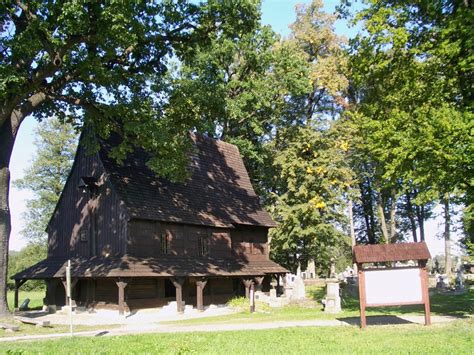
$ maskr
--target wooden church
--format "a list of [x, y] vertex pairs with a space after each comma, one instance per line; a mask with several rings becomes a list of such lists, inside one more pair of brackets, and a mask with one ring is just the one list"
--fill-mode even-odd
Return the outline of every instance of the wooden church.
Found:
[[178, 312], [182, 312], [185, 304], [191, 304], [202, 310], [205, 304], [222, 303], [237, 295], [247, 294], [252, 283], [264, 291], [268, 289], [271, 277], [289, 272], [269, 259], [268, 229], [277, 225], [262, 207], [253, 189], [242, 159], [236, 146], [200, 135], [191, 134], [193, 149], [190, 155], [189, 177], [184, 183], [174, 183], [156, 176], [146, 165], [149, 155], [142, 149], [135, 149], [121, 165], [108, 156], [111, 149], [120, 143], [120, 137], [114, 134], [108, 140], [99, 140], [100, 149], [96, 154], [88, 155], [83, 144], [79, 144], [72, 169], [48, 227], [48, 255], [46, 259], [14, 276], [16, 287], [15, 307], [18, 307], [18, 288], [29, 279], [41, 279], [47, 282], [46, 304], [52, 306], [62, 306], [65, 302], [65, 270], [68, 259], [72, 262], [73, 298], [79, 307], [115, 307], [122, 313], [128, 309], [163, 306], [176, 299]]

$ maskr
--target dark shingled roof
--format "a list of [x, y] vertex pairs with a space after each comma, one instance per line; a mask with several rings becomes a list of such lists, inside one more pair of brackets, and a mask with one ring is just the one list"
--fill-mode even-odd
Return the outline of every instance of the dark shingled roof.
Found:
[[355, 245], [353, 251], [353, 260], [357, 263], [369, 263], [393, 261], [422, 260], [427, 260], [431, 258], [429, 251], [425, 242], [420, 242], [418, 243], [406, 243], [388, 244], [366, 245]]
[[[166, 277], [187, 276], [191, 277], [204, 276], [261, 276], [268, 274], [288, 273], [289, 271], [270, 260], [249, 261], [234, 259], [219, 259], [208, 257], [181, 257], [164, 255], [159, 258], [142, 258], [129, 256], [105, 257], [96, 256], [88, 258], [81, 257], [71, 258], [72, 273], [73, 277], [83, 278], [94, 277]], [[13, 276], [12, 280], [60, 278], [65, 277], [66, 260], [46, 259]]]
[[110, 176], [113, 184], [128, 210], [132, 218], [149, 219], [153, 220], [225, 227], [232, 227], [237, 224], [270, 227], [277, 225], [262, 207], [258, 197], [253, 189], [247, 172], [237, 147], [227, 143], [195, 134], [190, 134], [195, 149], [189, 166], [190, 178], [183, 183], [173, 183], [165, 179], [158, 178], [146, 164], [150, 154], [141, 149], [137, 149], [129, 155], [122, 165], [116, 163], [108, 154], [113, 147], [119, 144], [120, 138], [116, 135], [101, 143], [100, 157], [106, 171]]

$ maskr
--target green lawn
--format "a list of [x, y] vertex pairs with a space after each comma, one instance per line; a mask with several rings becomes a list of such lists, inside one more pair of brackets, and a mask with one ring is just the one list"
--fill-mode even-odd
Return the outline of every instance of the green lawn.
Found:
[[[404, 324], [393, 326], [370, 326], [364, 331], [355, 326], [337, 327], [315, 327], [206, 333], [202, 332], [167, 334], [150, 334], [113, 337], [85, 337], [29, 342], [0, 343], [0, 353], [149, 353], [210, 353], [214, 354], [267, 353], [389, 353], [397, 354], [402, 353], [430, 354], [437, 353], [472, 354], [474, 327], [473, 309], [474, 301], [474, 289], [458, 296], [438, 294], [431, 296], [433, 315], [452, 315], [462, 317], [458, 321], [442, 324], [437, 324], [427, 327], [415, 324]], [[217, 323], [243, 323], [282, 320], [326, 319], [358, 317], [358, 300], [345, 295], [343, 305], [344, 311], [336, 316], [323, 313], [319, 303], [324, 294], [323, 288], [311, 287], [307, 289], [309, 297], [314, 299], [315, 303], [307, 302], [304, 307], [290, 306], [264, 313], [253, 313], [243, 312], [228, 316], [181, 321], [180, 324]], [[368, 310], [370, 315], [422, 314], [422, 307], [393, 307]], [[50, 332], [68, 332], [67, 326], [38, 329], [31, 326], [22, 325], [22, 334]], [[24, 294], [34, 300], [39, 300], [43, 297], [38, 293]], [[80, 327], [75, 330], [92, 330], [94, 327]]]
[[[39, 291], [24, 291], [20, 289], [19, 296], [19, 307], [25, 299], [28, 298], [30, 299], [29, 308], [32, 309], [41, 309], [43, 304], [43, 299], [45, 296], [45, 290]], [[14, 304], [14, 291], [8, 291], [7, 295], [8, 303], [10, 310], [13, 310]]]
[[407, 325], [370, 327], [363, 331], [356, 327], [327, 327], [295, 328], [253, 331], [239, 331], [212, 333], [197, 332], [193, 333], [159, 334], [150, 334], [114, 337], [95, 337], [52, 340], [33, 342], [0, 343], [0, 353], [42, 353], [46, 354], [55, 353], [135, 353], [222, 354], [265, 354], [269, 353], [286, 354], [346, 353], [357, 354], [402, 354], [406, 353], [423, 354], [471, 354], [474, 347], [473, 338], [474, 324], [472, 320], [461, 320], [445, 325], [435, 325], [428, 327], [417, 325]]
[[[325, 292], [323, 287], [307, 287], [307, 297], [315, 301], [313, 304], [307, 303], [302, 306], [292, 305], [280, 308], [267, 309], [263, 312], [258, 312], [258, 303], [257, 306], [257, 312], [252, 314], [247, 311], [229, 315], [205, 318], [191, 319], [179, 321], [167, 322], [170, 324], [183, 324], [192, 325], [212, 323], [224, 324], [229, 323], [276, 321], [285, 320], [335, 319], [353, 318], [360, 316], [358, 299], [343, 293], [343, 297], [342, 304], [343, 312], [335, 315], [324, 313], [320, 300], [324, 297]], [[469, 291], [461, 295], [457, 295], [435, 294], [430, 297], [432, 315], [444, 315], [462, 317], [472, 316], [474, 313], [474, 289], [471, 288]], [[402, 314], [407, 314], [424, 315], [424, 308], [421, 304], [413, 306], [386, 307], [380, 308], [367, 308], [366, 316], [385, 315], [395, 316]]]

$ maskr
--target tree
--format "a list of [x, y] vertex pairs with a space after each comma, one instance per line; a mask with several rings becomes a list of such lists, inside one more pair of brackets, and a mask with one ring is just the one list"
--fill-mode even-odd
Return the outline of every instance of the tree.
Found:
[[[376, 167], [374, 178], [379, 183], [379, 216], [382, 225], [386, 209], [383, 205], [389, 204], [390, 216], [395, 216], [394, 206], [401, 196], [405, 196], [407, 211], [405, 215], [414, 230], [413, 205], [417, 215], [420, 232], [423, 236], [422, 221], [430, 212], [425, 209], [434, 201], [440, 201], [444, 206], [447, 271], [450, 263], [450, 235], [451, 225], [450, 204], [454, 196], [466, 197], [472, 174], [472, 139], [469, 133], [472, 129], [472, 112], [473, 98], [472, 85], [466, 84], [472, 80], [474, 58], [472, 54], [474, 17], [471, 2], [454, 0], [432, 2], [395, 0], [373, 0], [356, 15], [356, 22], [361, 20], [364, 30], [351, 44], [351, 63], [354, 107], [363, 117], [361, 128], [371, 160]], [[389, 199], [383, 197], [385, 191], [390, 191]], [[396, 219], [389, 217], [393, 226]]]
[[[22, 271], [34, 264], [44, 259], [47, 255], [47, 247], [45, 243], [29, 242], [26, 246], [19, 251], [10, 251], [9, 257], [8, 278], [7, 287], [9, 290], [13, 290], [15, 286], [15, 281], [9, 278], [17, 273]], [[21, 287], [25, 290], [37, 290], [44, 289], [45, 285], [44, 281], [40, 280], [31, 280]]]
[[350, 240], [347, 233], [348, 220], [345, 211], [347, 207], [347, 191], [351, 184], [352, 174], [346, 162], [347, 142], [340, 139], [336, 123], [331, 128], [322, 130], [316, 126], [292, 127], [282, 132], [279, 140], [271, 143], [275, 156], [275, 189], [271, 211], [279, 225], [271, 231], [271, 245], [275, 260], [295, 271], [298, 265], [306, 266], [309, 260], [314, 259], [320, 270], [329, 270], [331, 256], [346, 257], [350, 252]]
[[170, 57], [180, 58], [192, 56], [196, 44], [207, 42], [212, 33], [243, 33], [254, 27], [258, 20], [258, 3], [252, 0], [229, 3], [211, 0], [203, 4], [193, 4], [186, 1], [144, 2], [129, 1], [111, 2], [51, 2], [19, 0], [15, 2], [1, 2], [0, 7], [1, 34], [0, 39], [0, 292], [0, 315], [8, 312], [5, 290], [8, 258], [8, 244], [11, 226], [8, 199], [10, 174], [9, 165], [14, 142], [21, 123], [30, 115], [38, 119], [55, 116], [66, 121], [66, 111], [72, 120], [90, 128], [89, 132], [104, 136], [115, 130], [123, 136], [123, 142], [112, 155], [119, 160], [131, 150], [134, 142], [154, 153], [149, 165], [162, 175], [176, 179], [185, 175], [185, 152], [187, 148], [186, 132], [195, 125], [191, 119], [177, 123], [168, 121], [162, 114], [162, 107], [167, 98], [163, 79]]
[[59, 199], [73, 162], [77, 143], [77, 134], [72, 125], [62, 122], [55, 118], [43, 121], [35, 130], [36, 139], [35, 140], [36, 153], [32, 160], [31, 164], [27, 169], [23, 178], [15, 181], [14, 184], [21, 189], [28, 189], [34, 193], [34, 198], [26, 201], [27, 211], [23, 216], [25, 223], [25, 227], [22, 231], [23, 236], [31, 242], [46, 245], [47, 239], [46, 228], [50, 218]]
[[181, 121], [190, 117], [200, 123], [198, 130], [212, 137], [219, 138], [238, 146], [243, 157], [253, 183], [260, 195], [266, 196], [265, 176], [270, 158], [264, 148], [264, 143], [271, 139], [275, 134], [274, 128], [281, 125], [280, 121], [284, 111], [288, 109], [287, 96], [300, 95], [308, 90], [306, 61], [302, 59], [298, 50], [294, 47], [279, 43], [277, 36], [268, 26], [256, 26], [254, 30], [231, 36], [216, 34], [207, 47], [198, 46], [195, 55], [189, 60], [184, 60], [176, 71], [171, 74], [170, 84], [171, 90], [169, 103], [165, 110], [167, 117], [174, 117], [173, 121]]

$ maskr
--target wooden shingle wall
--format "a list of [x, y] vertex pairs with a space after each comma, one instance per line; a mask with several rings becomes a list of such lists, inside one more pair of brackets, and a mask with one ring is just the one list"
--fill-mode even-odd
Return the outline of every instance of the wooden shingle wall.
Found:
[[[108, 255], [119, 255], [124, 253], [127, 233], [127, 218], [125, 209], [118, 198], [111, 184], [97, 155], [87, 155], [82, 147], [79, 147], [72, 170], [63, 191], [47, 230], [48, 234], [48, 256], [56, 258], [67, 258], [77, 256]], [[91, 197], [90, 193], [85, 193], [78, 187], [82, 176], [91, 176], [96, 178], [98, 182], [98, 188], [96, 197]], [[95, 248], [91, 244], [94, 239], [92, 234], [95, 230]]]

